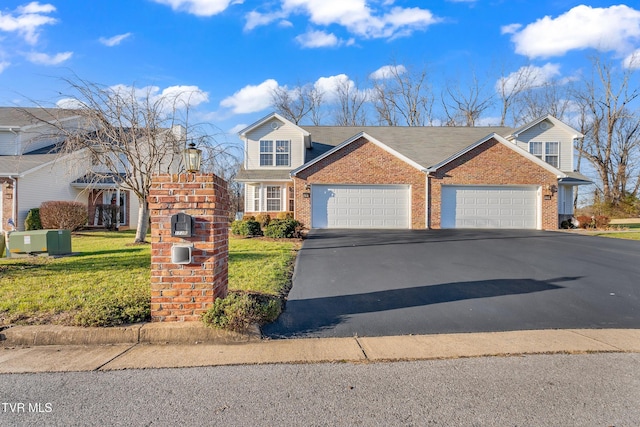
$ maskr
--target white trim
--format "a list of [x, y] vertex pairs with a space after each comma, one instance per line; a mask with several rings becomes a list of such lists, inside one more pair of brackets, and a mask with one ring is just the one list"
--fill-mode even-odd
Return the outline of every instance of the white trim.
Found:
[[497, 134], [493, 133], [471, 145], [441, 162], [429, 168], [428, 167], [428, 172], [432, 173], [437, 171], [440, 168], [472, 150], [485, 143], [493, 139], [540, 166], [552, 173], [558, 178], [565, 178], [568, 176], [563, 172], [549, 164], [523, 149], [511, 143], [504, 138]]
[[558, 126], [564, 130], [568, 133], [572, 135], [573, 139], [577, 139], [585, 137], [584, 135], [575, 129], [561, 121], [549, 114], [547, 114], [515, 130], [512, 134], [507, 136], [507, 139], [514, 139], [518, 138], [520, 134], [528, 130], [546, 120], [551, 121], [554, 126]]
[[290, 175], [295, 176], [300, 172], [326, 158], [361, 138], [363, 138], [408, 164], [418, 170], [424, 172], [428, 170], [414, 161], [394, 150], [385, 144], [369, 135], [365, 132], [360, 132], [352, 137], [323, 154], [291, 171]]
[[294, 127], [300, 131], [304, 136], [309, 136], [310, 134], [309, 132], [301, 128], [282, 116], [277, 113], [273, 112], [262, 118], [248, 126], [238, 132], [238, 135], [243, 138], [246, 138], [246, 133], [262, 125], [272, 119], [275, 118]]

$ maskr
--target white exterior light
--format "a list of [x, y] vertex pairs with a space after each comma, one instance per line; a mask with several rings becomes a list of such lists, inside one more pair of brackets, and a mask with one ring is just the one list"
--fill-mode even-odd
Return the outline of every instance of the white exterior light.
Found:
[[200, 168], [201, 161], [202, 155], [202, 150], [196, 148], [195, 143], [192, 142], [183, 152], [183, 157], [185, 168], [187, 172], [192, 173], [199, 172]]

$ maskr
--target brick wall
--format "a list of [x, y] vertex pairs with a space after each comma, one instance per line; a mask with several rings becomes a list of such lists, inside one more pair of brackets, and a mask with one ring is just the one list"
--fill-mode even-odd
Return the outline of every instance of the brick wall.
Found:
[[[223, 298], [227, 295], [228, 273], [228, 222], [230, 206], [226, 182], [213, 174], [165, 174], [154, 176], [150, 192], [149, 203], [151, 222], [151, 309], [152, 321], [158, 322], [181, 321], [196, 321], [213, 303], [216, 298]], [[177, 213], [185, 213], [195, 218], [195, 237], [171, 237], [171, 216]], [[180, 265], [171, 263], [171, 247], [175, 244], [193, 243], [193, 260], [191, 264]]]
[[313, 184], [409, 184], [411, 188], [411, 224], [414, 229], [425, 228], [426, 220], [426, 174], [413, 167], [364, 138], [360, 138], [347, 146], [307, 168], [294, 177], [295, 205], [295, 211], [296, 219], [303, 223], [307, 228], [311, 228], [311, 199], [303, 196], [304, 192], [311, 192], [304, 187]]
[[[533, 185], [542, 187], [542, 230], [558, 229], [558, 219], [557, 194], [548, 190], [548, 186], [553, 185], [557, 186], [558, 182], [556, 175], [530, 161], [497, 141], [492, 139], [451, 162], [438, 170], [436, 174], [429, 179], [430, 187], [430, 228], [440, 228], [441, 220], [441, 186], [447, 184], [510, 185]], [[545, 200], [545, 196], [549, 196], [549, 200]]]

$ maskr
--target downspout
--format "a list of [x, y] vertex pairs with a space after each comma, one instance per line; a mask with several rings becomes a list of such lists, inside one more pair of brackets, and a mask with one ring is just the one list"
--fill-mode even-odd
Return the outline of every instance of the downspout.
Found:
[[17, 215], [18, 215], [17, 208], [17, 184], [18, 182], [17, 177], [9, 176], [9, 178], [13, 181], [12, 200], [13, 204], [12, 209], [12, 217], [15, 225], [16, 224], [17, 226], [17, 220], [18, 222]]

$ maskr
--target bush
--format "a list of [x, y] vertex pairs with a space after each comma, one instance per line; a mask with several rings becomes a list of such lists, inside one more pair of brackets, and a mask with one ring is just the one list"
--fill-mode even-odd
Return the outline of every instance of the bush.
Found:
[[609, 226], [610, 222], [610, 218], [606, 216], [602, 215], [600, 215], [595, 217], [595, 227], [598, 229], [605, 229]]
[[271, 221], [268, 226], [264, 230], [264, 235], [268, 237], [277, 238], [291, 238], [299, 236], [299, 229], [301, 224], [297, 221], [292, 219], [277, 219]]
[[578, 223], [579, 221], [579, 226], [581, 229], [594, 228], [595, 224], [592, 218], [586, 215], [581, 215], [577, 217]]
[[268, 214], [258, 214], [257, 216], [256, 214], [255, 220], [260, 223], [261, 227], [265, 227], [270, 223], [271, 219], [270, 215]]
[[233, 234], [245, 236], [258, 236], [262, 235], [262, 231], [260, 225], [260, 223], [254, 220], [243, 220], [239, 221], [234, 221], [231, 225], [231, 229]]
[[74, 231], [86, 225], [87, 221], [87, 206], [79, 202], [69, 201], [48, 201], [42, 203], [40, 207], [40, 216], [43, 229], [66, 229]]
[[79, 326], [90, 327], [105, 327], [114, 326], [144, 322], [150, 320], [151, 315], [150, 306], [150, 296], [147, 290], [141, 290], [135, 294], [112, 295], [100, 297], [97, 301], [89, 304], [79, 313], [75, 317], [75, 324]]
[[281, 220], [290, 219], [294, 219], [294, 215], [293, 212], [279, 212], [276, 216], [277, 219]]
[[212, 308], [203, 314], [202, 319], [204, 323], [220, 329], [227, 329], [237, 331], [246, 331], [251, 325], [256, 324], [260, 325], [274, 321], [280, 314], [282, 310], [282, 305], [281, 301], [278, 297], [261, 294], [253, 294], [232, 292], [224, 299], [220, 298], [216, 299]]
[[245, 221], [250, 220], [255, 221], [256, 219], [256, 217], [252, 215], [250, 215], [244, 214], [242, 220]]
[[40, 217], [40, 208], [34, 208], [30, 209], [25, 220], [25, 230], [29, 231], [30, 230], [38, 230], [43, 229]]

